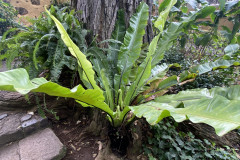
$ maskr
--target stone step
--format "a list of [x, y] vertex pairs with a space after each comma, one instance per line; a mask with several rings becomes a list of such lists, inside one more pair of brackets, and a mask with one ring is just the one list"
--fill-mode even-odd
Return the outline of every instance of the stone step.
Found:
[[0, 147], [1, 147], [6, 144], [13, 142], [18, 141], [24, 138], [33, 133], [45, 128], [49, 127], [49, 124], [47, 119], [39, 116], [27, 114], [25, 113], [7, 113], [1, 112], [0, 115]]
[[17, 142], [12, 143], [4, 146], [5, 147], [0, 148], [0, 160], [58, 160], [62, 159], [65, 155], [66, 153], [66, 149], [50, 128], [46, 128], [46, 129], [38, 131], [38, 132], [27, 137]]

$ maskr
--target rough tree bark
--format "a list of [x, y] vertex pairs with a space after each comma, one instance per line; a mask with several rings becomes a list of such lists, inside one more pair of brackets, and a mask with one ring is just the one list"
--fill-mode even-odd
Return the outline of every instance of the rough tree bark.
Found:
[[[98, 41], [109, 39], [111, 36], [112, 31], [113, 31], [117, 16], [117, 13], [119, 9], [123, 9], [125, 13], [125, 21], [126, 27], [128, 27], [128, 23], [130, 18], [135, 11], [137, 7], [142, 0], [72, 0], [71, 3], [74, 8], [79, 11], [80, 11], [79, 18], [81, 20], [86, 24], [87, 29], [91, 30], [92, 31], [94, 36], [98, 35], [97, 38]], [[146, 35], [144, 38], [144, 42], [150, 42], [153, 37], [152, 25], [150, 22], [150, 18], [149, 21], [148, 25], [146, 29]], [[152, 1], [154, 0], [144, 0], [149, 6], [149, 10], [150, 14], [148, 15], [151, 15], [152, 9]]]

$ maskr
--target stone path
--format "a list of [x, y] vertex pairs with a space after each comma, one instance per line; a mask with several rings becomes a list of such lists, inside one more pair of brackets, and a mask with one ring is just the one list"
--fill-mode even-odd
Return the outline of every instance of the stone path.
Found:
[[23, 113], [4, 112], [0, 112], [0, 160], [58, 160], [62, 159], [65, 155], [66, 149], [54, 133], [49, 127], [50, 125], [47, 119], [34, 115]]

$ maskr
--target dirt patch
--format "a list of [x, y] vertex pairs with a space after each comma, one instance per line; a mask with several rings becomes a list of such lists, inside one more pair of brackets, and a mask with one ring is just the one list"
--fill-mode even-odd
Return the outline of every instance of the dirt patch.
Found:
[[[12, 4], [18, 11], [19, 13], [17, 22], [18, 21], [26, 25], [28, 25], [30, 24], [27, 19], [30, 18], [37, 18], [40, 14], [41, 13], [45, 11], [44, 7], [47, 6], [49, 6], [51, 4], [51, 0], [5, 0], [5, 2]], [[70, 1], [71, 0], [57, 0], [58, 3], [66, 3]]]
[[86, 132], [85, 131], [85, 127], [86, 128], [88, 124], [87, 120], [83, 119], [76, 122], [75, 123], [70, 120], [60, 121], [57, 123], [53, 122], [53, 129], [55, 133], [59, 138], [63, 144], [67, 147], [67, 153], [64, 159], [62, 160], [81, 160], [79, 159], [86, 160], [94, 160], [97, 156], [102, 144], [105, 140], [100, 138], [101, 137], [94, 136]]
[[[86, 132], [91, 122], [88, 118], [84, 118], [84, 115], [81, 119], [76, 122], [70, 120], [56, 121], [52, 121], [52, 126], [53, 130], [62, 143], [67, 147], [67, 153], [63, 160], [137, 160], [135, 159], [142, 160], [148, 160], [142, 153], [141, 148], [141, 143], [139, 146], [133, 139], [133, 144], [129, 145], [132, 141], [131, 136], [127, 139], [121, 138], [121, 134], [120, 130], [117, 132], [114, 130], [109, 129], [109, 133], [104, 136], [96, 136], [88, 132]], [[134, 134], [139, 134], [134, 126]], [[115, 142], [113, 136], [115, 135]], [[115, 134], [119, 132], [119, 135]], [[125, 147], [125, 151], [123, 148], [121, 147]], [[111, 143], [110, 141], [111, 138]], [[137, 152], [136, 150], [137, 147]]]

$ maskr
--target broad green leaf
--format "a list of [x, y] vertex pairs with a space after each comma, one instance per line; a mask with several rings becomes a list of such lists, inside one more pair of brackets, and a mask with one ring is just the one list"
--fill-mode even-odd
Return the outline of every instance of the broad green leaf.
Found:
[[114, 100], [113, 93], [112, 89], [110, 85], [112, 83], [108, 82], [111, 81], [106, 77], [105, 72], [102, 68], [101, 72], [101, 76], [102, 82], [103, 83], [106, 95], [106, 97], [108, 104], [113, 111], [114, 107]]
[[[111, 38], [118, 41], [123, 42], [125, 33], [126, 31], [124, 17], [124, 12], [121, 10], [119, 10], [118, 13], [118, 20], [116, 22], [114, 30], [112, 34]], [[118, 53], [121, 46], [121, 44], [119, 43], [109, 43], [109, 46], [111, 50], [107, 57], [110, 62], [114, 65], [114, 68], [112, 69], [116, 70], [117, 68]]]
[[188, 7], [184, 6], [182, 8], [181, 6], [181, 10], [183, 13], [187, 13], [188, 11]]
[[150, 77], [148, 78], [147, 83], [148, 84], [149, 84], [155, 80], [160, 79], [162, 79], [166, 74], [169, 68], [169, 67], [168, 65], [164, 63], [165, 64], [158, 65], [153, 68], [152, 68]]
[[[119, 51], [122, 44], [123, 43], [109, 43], [110, 52], [108, 53], [107, 58], [111, 67], [109, 73], [111, 77], [112, 78], [109, 78], [111, 82], [111, 87], [114, 88], [118, 88], [114, 90], [113, 91], [113, 100], [115, 103], [115, 95], [119, 94], [118, 93], [119, 81], [114, 80], [116, 79], [120, 79], [116, 73], [119, 73], [118, 72], [117, 67], [118, 57]], [[124, 16], [124, 12], [121, 10], [119, 10], [118, 13], [118, 18], [116, 22], [114, 30], [111, 36], [112, 39], [122, 42], [124, 41], [124, 38], [126, 31]], [[117, 76], [115, 79], [115, 73]], [[116, 83], [118, 84], [115, 84]]]
[[190, 23], [196, 20], [197, 19], [205, 18], [206, 17], [212, 14], [217, 9], [213, 6], [207, 6], [209, 5], [205, 6], [202, 8], [196, 11], [193, 11], [189, 12], [188, 16], [186, 17], [182, 16], [184, 17], [181, 17], [182, 21], [180, 22], [182, 23], [186, 26]]
[[177, 76], [175, 75], [170, 77], [169, 77], [160, 82], [158, 86], [158, 89], [162, 90], [166, 89], [170, 87], [178, 84]]
[[139, 58], [141, 50], [143, 36], [145, 33], [145, 28], [147, 24], [149, 11], [148, 12], [148, 7], [146, 3], [142, 2], [137, 9], [137, 13], [133, 15], [130, 20], [130, 26], [127, 31], [124, 38], [124, 42], [120, 49], [120, 51], [118, 55], [118, 64], [117, 64], [120, 75], [118, 82], [119, 85], [118, 88], [121, 88], [120, 85], [129, 83], [128, 82], [128, 78], [130, 75], [131, 68], [132, 68], [138, 58]]
[[[171, 9], [174, 5], [175, 3], [176, 5], [177, 0], [164, 0], [167, 1], [171, 1], [169, 2], [168, 3], [165, 10], [160, 12], [160, 14], [157, 20], [155, 21], [154, 26], [160, 30], [160, 32], [164, 32], [163, 31], [165, 24], [166, 21], [169, 13]], [[162, 3], [165, 4], [165, 2]], [[160, 6], [161, 8], [161, 5]]]
[[71, 89], [64, 87], [52, 82], [50, 82], [43, 78], [36, 78], [32, 80], [29, 79], [29, 75], [25, 69], [19, 68], [21, 69], [16, 69], [4, 72], [0, 72], [0, 90], [13, 91], [14, 91], [18, 92], [22, 94], [26, 94], [30, 92], [36, 92], [45, 93], [51, 96], [56, 96], [60, 97], [73, 98], [79, 102], [83, 103], [90, 107], [96, 107], [104, 111], [110, 115], [114, 115], [112, 111], [109, 107], [104, 101], [105, 99], [103, 95], [101, 90], [97, 89], [90, 89], [86, 90], [80, 85], [77, 86], [72, 89]]
[[212, 70], [221, 69], [227, 68], [233, 66], [239, 66], [240, 64], [240, 62], [239, 61], [231, 60], [217, 60], [217, 61], [201, 64], [200, 64], [196, 66], [191, 67], [188, 71], [185, 71], [180, 74], [180, 78], [179, 82], [183, 82], [185, 80], [194, 78], [198, 75], [199, 75], [212, 71]]
[[138, 106], [129, 107], [137, 117], [145, 117], [148, 122], [153, 125], [157, 123], [162, 119], [171, 115], [177, 122], [181, 122], [188, 119], [195, 123], [205, 123], [210, 125], [215, 128], [216, 133], [221, 136], [234, 129], [240, 128], [240, 109], [239, 105], [240, 101], [240, 86], [238, 85], [236, 86], [232, 86], [228, 88], [214, 88], [210, 90], [204, 89], [199, 89], [193, 90], [183, 91], [175, 95], [171, 95], [163, 96], [158, 98], [153, 102], [146, 103]]
[[233, 54], [239, 51], [240, 47], [240, 45], [238, 44], [231, 44], [227, 46], [224, 50], [226, 54], [226, 55], [231, 57], [232, 55]]
[[197, 18], [205, 18], [215, 11], [216, 9], [216, 7], [212, 6], [207, 6], [203, 8], [198, 12], [196, 19]]
[[149, 50], [147, 54], [147, 56], [143, 62], [138, 68], [137, 72], [137, 76], [135, 80], [128, 90], [128, 91], [124, 100], [124, 106], [126, 106], [130, 105], [130, 102], [135, 98], [138, 93], [138, 92], [143, 86], [147, 81], [149, 78], [151, 74], [151, 66], [152, 56], [155, 52], [157, 47], [156, 48], [160, 35], [160, 34], [153, 38], [154, 39], [153, 39], [149, 46]]
[[203, 18], [209, 15], [215, 11], [215, 7], [211, 6], [206, 6], [197, 11], [189, 12], [191, 13], [190, 16], [186, 17], [182, 17], [182, 20], [179, 22], [171, 22], [167, 29], [163, 31], [162, 36], [159, 41], [158, 43], [157, 50], [152, 60], [152, 68], [153, 68], [163, 59], [165, 51], [169, 49], [172, 45], [173, 41], [177, 39], [180, 33], [183, 32], [183, 28], [188, 25], [195, 20], [199, 18]]
[[175, 74], [174, 76], [168, 77], [165, 79], [164, 79], [160, 82], [158, 84], [151, 92], [145, 95], [144, 94], [145, 100], [147, 100], [150, 101], [148, 100], [150, 96], [151, 97], [150, 99], [152, 100], [167, 93], [167, 89], [169, 89], [169, 88], [178, 84], [178, 78]]
[[95, 73], [93, 69], [92, 70], [92, 65], [86, 58], [86, 57], [79, 49], [71, 39], [67, 33], [63, 26], [49, 11], [45, 9], [46, 11], [55, 23], [61, 35], [61, 37], [65, 44], [66, 45], [73, 56], [76, 57], [79, 65], [82, 69], [83, 73], [83, 77], [80, 78], [82, 78], [87, 82], [90, 84], [87, 87], [95, 89], [99, 89], [99, 88], [96, 84], [94, 77]]
[[164, 1], [160, 3], [158, 10], [159, 14], [160, 13], [169, 5], [171, 1], [169, 0], [164, 0]]
[[163, 31], [162, 36], [162, 38], [160, 38], [157, 47], [157, 49], [154, 55], [153, 54], [152, 64], [152, 68], [153, 68], [163, 59], [165, 51], [169, 49], [172, 45], [172, 42], [177, 39], [177, 38], [182, 31], [182, 27], [183, 27], [182, 23], [174, 22], [172, 22], [167, 29]]
[[240, 64], [240, 62], [239, 61], [231, 60], [217, 60], [217, 61], [201, 64], [191, 68], [190, 69], [189, 71], [193, 73], [198, 73], [200, 75], [210, 71], [213, 70], [224, 68], [227, 68], [231, 66], [239, 66]]
[[[231, 43], [235, 43], [237, 42], [233, 42], [233, 40], [235, 36], [239, 31], [240, 25], [239, 18], [240, 17], [236, 16], [234, 22], [235, 22], [232, 30], [231, 36], [229, 40]], [[240, 5], [240, 2], [239, 3]]]
[[111, 76], [112, 71], [111, 71], [112, 69], [111, 65], [110, 65], [108, 60], [107, 59], [107, 55], [100, 49], [98, 48], [94, 48], [89, 51], [88, 52], [89, 58], [93, 65], [93, 69], [94, 69], [98, 76], [96, 76], [96, 80], [99, 82], [101, 87], [104, 87], [103, 84], [102, 80], [100, 74], [101, 76], [101, 70], [104, 69], [105, 71], [106, 77], [108, 77], [108, 79], [112, 80], [108, 82], [111, 83], [108, 85], [112, 86], [112, 81], [113, 78]]
[[222, 12], [225, 8], [225, 5], [226, 1], [224, 0], [219, 0], [220, 5], [220, 9]]

